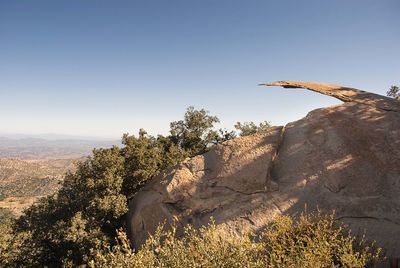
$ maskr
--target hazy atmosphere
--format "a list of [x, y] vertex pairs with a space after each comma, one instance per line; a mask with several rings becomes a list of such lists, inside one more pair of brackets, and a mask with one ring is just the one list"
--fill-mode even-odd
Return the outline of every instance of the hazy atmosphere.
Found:
[[312, 109], [341, 103], [332, 98], [298, 89], [287, 91], [277, 88], [258, 87], [257, 83], [287, 79], [336, 83], [363, 89], [384, 95], [390, 86], [399, 83], [400, 5], [398, 0], [386, 1], [182, 1], [0, 1], [0, 132], [31, 134], [49, 133], [118, 139], [124, 132], [135, 133], [142, 127], [152, 134], [168, 132], [169, 122], [180, 119], [189, 105], [206, 109], [220, 118], [223, 127], [230, 129], [236, 121], [270, 121], [276, 125], [299, 119]]

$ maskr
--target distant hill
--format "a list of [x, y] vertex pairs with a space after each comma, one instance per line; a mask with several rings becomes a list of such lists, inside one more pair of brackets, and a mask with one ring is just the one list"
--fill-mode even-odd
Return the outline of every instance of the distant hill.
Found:
[[17, 216], [21, 214], [23, 210], [28, 207], [39, 198], [57, 192], [66, 172], [74, 170], [77, 162], [82, 160], [89, 155], [94, 148], [108, 148], [114, 145], [120, 145], [120, 141], [114, 140], [101, 140], [94, 138], [49, 134], [39, 135], [9, 134], [7, 135], [0, 135], [0, 221], [5, 218], [11, 215]]
[[108, 148], [114, 145], [119, 145], [121, 141], [115, 140], [106, 140], [108, 141], [96, 140], [70, 139], [46, 139], [26, 136], [26, 137], [11, 138], [9, 137], [0, 136], [0, 157], [8, 157], [22, 159], [43, 159], [66, 158], [77, 158], [89, 155], [94, 148]]
[[[54, 193], [58, 190], [66, 172], [75, 170], [77, 162], [82, 159], [59, 159], [37, 160], [23, 160], [8, 158], [0, 158], [0, 209], [5, 210], [5, 209], [9, 210], [15, 215], [20, 215], [24, 209], [28, 207], [39, 198]], [[0, 213], [0, 218], [2, 218], [2, 213]]]

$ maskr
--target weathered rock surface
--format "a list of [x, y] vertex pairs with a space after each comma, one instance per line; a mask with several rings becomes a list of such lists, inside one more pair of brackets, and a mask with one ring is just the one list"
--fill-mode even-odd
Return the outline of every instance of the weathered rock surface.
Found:
[[273, 127], [266, 131], [250, 136], [237, 138], [215, 147], [205, 154], [185, 161], [174, 168], [155, 178], [130, 201], [128, 220], [129, 235], [135, 247], [139, 247], [160, 222], [171, 223], [176, 220], [180, 227], [188, 223], [198, 226], [207, 224], [211, 216], [221, 228], [229, 228], [242, 232], [261, 229], [278, 214], [296, 214], [304, 210], [306, 204], [308, 212], [317, 208], [327, 212], [335, 210], [337, 218], [349, 224], [353, 232], [366, 233], [367, 238], [376, 240], [379, 245], [385, 247], [390, 255], [400, 256], [400, 170], [400, 101], [359, 90], [340, 86], [292, 81], [280, 81], [264, 85], [292, 88], [305, 88], [341, 99], [345, 104], [311, 111], [305, 118], [288, 124], [284, 127]]

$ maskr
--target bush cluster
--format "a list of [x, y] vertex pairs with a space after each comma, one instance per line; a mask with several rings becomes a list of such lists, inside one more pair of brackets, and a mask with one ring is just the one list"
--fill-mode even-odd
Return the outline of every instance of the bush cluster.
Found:
[[174, 226], [168, 231], [162, 231], [164, 226], [160, 226], [155, 234], [151, 236], [139, 251], [132, 250], [124, 232], [119, 232], [119, 242], [114, 246], [104, 245], [96, 250], [88, 264], [91, 267], [212, 267], [294, 267], [373, 267], [378, 261], [382, 260], [381, 250], [369, 245], [364, 239], [351, 236], [342, 225], [335, 224], [333, 215], [323, 215], [319, 213], [315, 215], [302, 215], [296, 220], [289, 216], [279, 216], [259, 235], [243, 235], [219, 229], [212, 223], [198, 231], [189, 225], [185, 228], [185, 235], [179, 239], [176, 235], [176, 230]]

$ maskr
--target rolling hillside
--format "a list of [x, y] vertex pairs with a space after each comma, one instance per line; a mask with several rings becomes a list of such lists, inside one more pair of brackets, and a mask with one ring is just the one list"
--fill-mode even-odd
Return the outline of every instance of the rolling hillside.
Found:
[[11, 210], [13, 214], [17, 216], [21, 214], [23, 209], [31, 205], [38, 198], [54, 193], [59, 189], [64, 174], [68, 171], [73, 171], [79, 159], [23, 160], [8, 158], [0, 158], [0, 208]]

